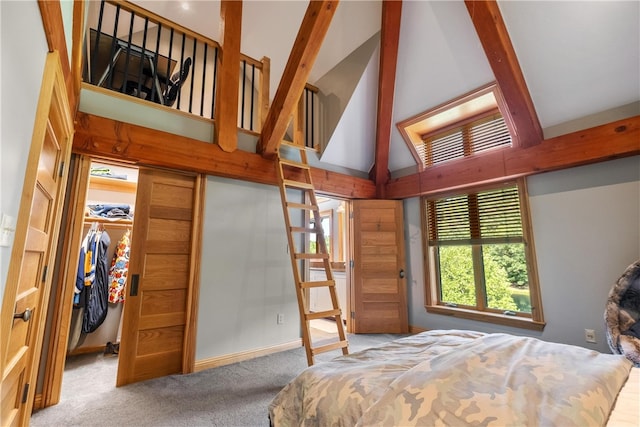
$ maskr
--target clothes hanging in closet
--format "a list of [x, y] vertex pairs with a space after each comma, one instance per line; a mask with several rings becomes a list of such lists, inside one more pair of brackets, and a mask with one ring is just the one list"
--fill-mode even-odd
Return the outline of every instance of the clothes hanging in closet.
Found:
[[80, 254], [74, 301], [75, 306], [84, 308], [82, 324], [82, 333], [92, 333], [102, 324], [106, 317], [108, 308], [109, 282], [108, 283], [109, 267], [107, 253], [110, 242], [110, 238], [108, 234], [101, 226], [93, 224], [84, 239]]
[[130, 245], [130, 230], [128, 229], [119, 240], [115, 250], [109, 273], [109, 294], [108, 299], [110, 303], [117, 303], [124, 302], [125, 296], [125, 287], [129, 265]]

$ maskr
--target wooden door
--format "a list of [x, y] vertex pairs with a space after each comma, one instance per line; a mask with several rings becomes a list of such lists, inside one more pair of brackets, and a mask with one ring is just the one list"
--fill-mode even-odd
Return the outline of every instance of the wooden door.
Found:
[[135, 210], [135, 223], [131, 244], [131, 254], [118, 367], [117, 386], [171, 374], [191, 372], [194, 363], [195, 321], [195, 277], [197, 273], [196, 262], [199, 243], [199, 234], [201, 187], [200, 178], [176, 173], [145, 169], [140, 169]]
[[353, 258], [352, 319], [353, 333], [408, 333], [408, 316], [406, 292], [403, 215], [403, 206], [401, 201], [387, 200], [353, 200]]
[[5, 290], [2, 304], [0, 338], [0, 363], [2, 375], [0, 425], [5, 426], [27, 425], [32, 410], [37, 371], [42, 345], [47, 305], [52, 279], [52, 274], [67, 176], [73, 130], [73, 124], [58, 54], [54, 52], [47, 57], [27, 166]]

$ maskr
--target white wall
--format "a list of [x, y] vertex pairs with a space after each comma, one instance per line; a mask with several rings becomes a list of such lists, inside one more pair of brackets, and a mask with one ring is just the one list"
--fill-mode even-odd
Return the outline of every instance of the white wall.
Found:
[[[403, 1], [392, 122], [394, 124], [448, 101], [490, 82], [495, 79], [485, 55], [464, 3], [460, 1]], [[397, 128], [393, 126], [391, 130], [390, 143], [389, 170], [393, 172], [408, 168], [415, 172], [416, 163]]]
[[[36, 1], [0, 1], [0, 167], [0, 212], [17, 218], [28, 154], [30, 146], [36, 110], [48, 47], [42, 26], [42, 18]], [[6, 276], [12, 247], [0, 247], [0, 299], [4, 294]]]
[[[200, 302], [198, 316], [196, 356], [197, 361], [209, 358], [288, 343], [300, 339], [300, 324], [286, 236], [284, 220], [278, 187], [216, 177], [208, 177], [207, 183], [200, 281]], [[285, 321], [281, 326], [276, 323], [278, 313], [283, 313]]]
[[[604, 308], [609, 290], [628, 265], [640, 259], [640, 156], [616, 160], [528, 177], [529, 197], [546, 327], [541, 333], [428, 313], [424, 307], [424, 283], [419, 198], [405, 200], [405, 235], [407, 242], [407, 250], [409, 309], [409, 324], [429, 329], [459, 328], [490, 332], [500, 331], [535, 336], [545, 340], [577, 345], [609, 353], [604, 332]], [[584, 339], [584, 328], [595, 329], [597, 344], [587, 344]]]

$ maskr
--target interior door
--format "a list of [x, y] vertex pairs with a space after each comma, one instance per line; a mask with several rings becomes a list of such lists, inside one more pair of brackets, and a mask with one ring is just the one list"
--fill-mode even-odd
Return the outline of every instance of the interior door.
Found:
[[184, 373], [192, 369], [194, 360], [194, 307], [198, 305], [195, 299], [195, 265], [199, 244], [199, 234], [201, 186], [199, 177], [164, 171], [140, 169], [135, 210], [135, 225], [132, 237], [127, 296], [125, 303], [117, 379], [117, 386], [176, 373]]
[[0, 337], [0, 363], [2, 375], [0, 425], [5, 426], [27, 425], [33, 405], [37, 367], [41, 351], [46, 310], [52, 279], [52, 273], [68, 168], [73, 129], [73, 124], [58, 54], [54, 52], [47, 57], [27, 166], [2, 307]]
[[408, 333], [408, 316], [406, 292], [403, 211], [402, 201], [388, 200], [353, 200], [353, 264], [352, 311], [351, 320], [354, 333]]

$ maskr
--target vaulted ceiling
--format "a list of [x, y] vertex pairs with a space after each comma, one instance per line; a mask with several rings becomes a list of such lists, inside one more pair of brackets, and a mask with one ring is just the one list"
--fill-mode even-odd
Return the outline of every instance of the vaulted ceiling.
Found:
[[[640, 3], [633, 1], [510, 1], [497, 2], [512, 45], [536, 116], [545, 138], [640, 114]], [[388, 167], [391, 172], [402, 173], [415, 171], [415, 162], [395, 126], [397, 122], [446, 102], [497, 79], [474, 24], [474, 2], [453, 1], [403, 1], [397, 60]], [[332, 131], [321, 161], [367, 173], [374, 164], [379, 60], [380, 48], [366, 49], [368, 60], [362, 61], [363, 48], [381, 31], [381, 1], [359, 1], [341, 0], [308, 81], [330, 92], [336, 87], [352, 92], [342, 96], [341, 118]], [[270, 56], [272, 96], [277, 87], [308, 4], [304, 1], [258, 1], [244, 0], [243, 8], [241, 51], [255, 58]], [[141, 1], [136, 4], [219, 41], [220, 1]], [[364, 65], [351, 85], [341, 85], [335, 82], [336, 71], [353, 61], [356, 54]]]

